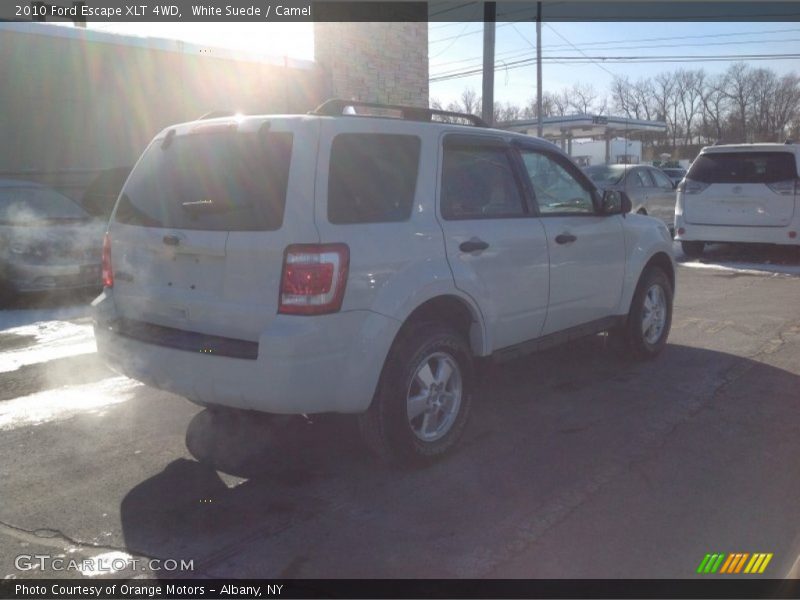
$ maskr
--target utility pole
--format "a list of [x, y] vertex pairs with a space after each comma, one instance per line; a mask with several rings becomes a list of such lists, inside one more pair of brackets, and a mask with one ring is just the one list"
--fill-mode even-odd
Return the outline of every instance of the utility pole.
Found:
[[537, 18], [536, 22], [537, 42], [537, 127], [537, 136], [541, 138], [543, 135], [543, 116], [542, 112], [543, 108], [542, 79], [541, 23], [542, 17], [542, 3], [537, 1]]
[[484, 2], [484, 21], [483, 54], [482, 95], [482, 117], [485, 122], [491, 126], [494, 126], [493, 119], [494, 114], [493, 106], [495, 47], [495, 36], [496, 2]]

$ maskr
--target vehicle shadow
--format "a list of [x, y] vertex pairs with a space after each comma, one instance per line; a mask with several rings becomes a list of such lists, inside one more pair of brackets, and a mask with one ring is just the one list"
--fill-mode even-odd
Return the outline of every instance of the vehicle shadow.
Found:
[[750, 244], [714, 243], [707, 244], [701, 257], [694, 259], [684, 256], [678, 244], [676, 244], [676, 256], [680, 262], [695, 261], [708, 264], [715, 264], [754, 268], [767, 271], [784, 267], [795, 267], [800, 266], [800, 246], [765, 244]]
[[[168, 463], [162, 472], [132, 488], [121, 504], [121, 521], [126, 547], [135, 554], [195, 560], [194, 569], [179, 576], [254, 577], [409, 577], [468, 576], [460, 565], [469, 563], [475, 553], [501, 552], [508, 543], [502, 531], [510, 519], [552, 519], [552, 511], [571, 510], [567, 499], [598, 487], [614, 473], [623, 473], [655, 448], [662, 448], [666, 435], [710, 408], [725, 414], [733, 425], [703, 433], [703, 448], [730, 448], [732, 434], [750, 458], [741, 465], [752, 473], [753, 461], [774, 451], [775, 421], [800, 431], [800, 416], [793, 407], [800, 381], [796, 374], [735, 355], [671, 344], [657, 361], [632, 364], [611, 353], [601, 335], [487, 370], [477, 393], [472, 419], [460, 449], [445, 459], [423, 468], [401, 468], [384, 465], [366, 456], [353, 419], [340, 416], [267, 418], [246, 413], [228, 414], [204, 410], [196, 414], [187, 429], [187, 446], [195, 460], [181, 458]], [[704, 469], [720, 479], [720, 489], [739, 474], [728, 453], [706, 452]], [[445, 548], [448, 553], [445, 562], [426, 559]], [[733, 394], [721, 408], [715, 406], [722, 394]], [[629, 510], [623, 502], [609, 520]]]

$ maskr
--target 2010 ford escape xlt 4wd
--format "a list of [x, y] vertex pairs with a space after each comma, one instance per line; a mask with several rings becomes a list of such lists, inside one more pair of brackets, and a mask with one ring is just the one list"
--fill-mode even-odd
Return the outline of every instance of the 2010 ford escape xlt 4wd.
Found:
[[[384, 116], [343, 115], [350, 102], [330, 101], [308, 115], [208, 119], [169, 127], [154, 138], [125, 183], [110, 221], [104, 249], [104, 291], [93, 303], [98, 351], [114, 369], [153, 386], [180, 394], [196, 403], [281, 414], [357, 413], [366, 442], [376, 451], [395, 458], [422, 460], [442, 455], [456, 443], [468, 418], [477, 359], [512, 357], [580, 336], [611, 330], [636, 357], [654, 357], [664, 346], [670, 329], [674, 278], [670, 236], [662, 221], [629, 213], [630, 201], [621, 192], [600, 193], [564, 153], [546, 141], [485, 127], [475, 117], [417, 109], [357, 104], [359, 111], [374, 109]], [[462, 117], [479, 126], [453, 124]]]

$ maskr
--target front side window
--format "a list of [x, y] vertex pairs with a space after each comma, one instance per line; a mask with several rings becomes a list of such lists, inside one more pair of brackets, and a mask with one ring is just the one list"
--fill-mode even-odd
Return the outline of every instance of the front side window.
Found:
[[443, 218], [450, 220], [484, 218], [507, 218], [523, 216], [526, 212], [523, 198], [514, 175], [509, 149], [501, 147], [487, 147], [449, 146], [445, 146], [442, 180], [441, 210]]
[[634, 172], [634, 180], [638, 180], [639, 182], [636, 187], [642, 187], [647, 188], [654, 187], [653, 180], [651, 176], [647, 171], [643, 169], [639, 169]]
[[338, 134], [333, 141], [331, 151], [327, 212], [329, 222], [336, 224], [347, 224], [404, 221], [410, 219], [418, 176], [421, 142], [418, 136], [387, 134]]
[[531, 182], [540, 213], [544, 215], [550, 213], [591, 214], [595, 212], [592, 195], [571, 173], [554, 158], [545, 153], [526, 150], [522, 152], [522, 157]]
[[656, 170], [651, 170], [651, 175], [655, 181], [656, 186], [664, 190], [672, 190], [673, 188], [672, 182], [668, 178], [666, 175], [661, 172]]

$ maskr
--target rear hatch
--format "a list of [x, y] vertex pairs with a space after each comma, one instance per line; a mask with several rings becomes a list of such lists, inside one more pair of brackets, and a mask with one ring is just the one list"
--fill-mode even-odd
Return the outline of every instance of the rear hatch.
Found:
[[791, 151], [741, 151], [737, 152], [710, 152], [702, 154], [693, 162], [683, 186], [684, 217], [687, 223], [709, 225], [758, 226], [786, 226], [791, 222], [795, 208], [795, 191], [797, 176], [796, 158]]
[[313, 177], [302, 174], [313, 173], [316, 156], [316, 133], [313, 122], [299, 117], [268, 120], [215, 120], [176, 127], [157, 138], [144, 153], [123, 188], [109, 227], [115, 305], [123, 318], [193, 332], [254, 341], [276, 314], [284, 250], [288, 243], [319, 241], [313, 222]]

